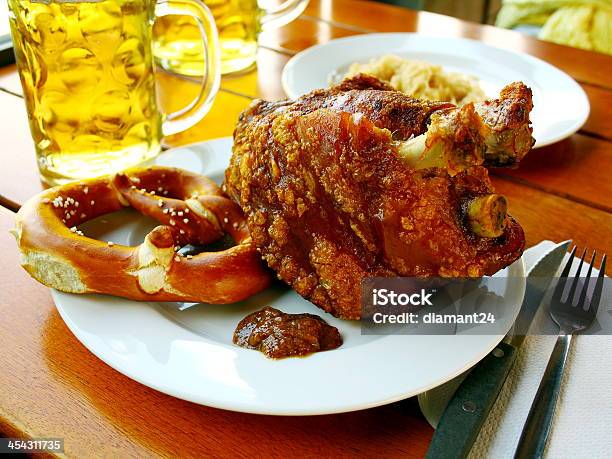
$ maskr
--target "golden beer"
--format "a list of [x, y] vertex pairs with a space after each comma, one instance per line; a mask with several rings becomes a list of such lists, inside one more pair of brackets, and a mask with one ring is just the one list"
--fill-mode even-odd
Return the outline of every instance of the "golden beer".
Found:
[[[221, 73], [226, 74], [244, 70], [254, 65], [256, 60], [258, 35], [262, 27], [276, 27], [287, 23], [303, 12], [309, 0], [291, 0], [283, 2], [268, 2], [271, 6], [267, 9], [265, 0], [203, 0], [214, 16], [219, 35], [221, 55]], [[157, 62], [164, 68], [183, 75], [195, 76], [204, 74], [205, 61], [203, 57], [204, 52], [197, 25], [191, 18], [185, 17], [174, 18], [166, 17], [157, 21], [154, 28], [154, 55]]]
[[42, 180], [53, 185], [75, 179], [102, 175], [137, 164], [159, 153], [162, 134], [162, 117], [157, 109], [152, 51], [152, 27], [155, 16], [156, 1], [151, 0], [9, 0], [10, 22], [16, 56]]
[[[257, 37], [259, 33], [259, 19], [261, 12], [257, 5], [257, 0], [204, 0], [214, 16], [219, 36], [219, 42], [221, 53], [221, 73], [226, 74], [241, 70], [249, 67], [255, 62], [257, 47]], [[197, 24], [191, 18], [183, 16], [175, 17], [168, 16], [157, 21], [154, 27], [155, 38], [154, 47], [155, 58], [165, 67], [169, 67], [178, 73], [186, 75], [200, 75], [204, 74], [203, 46]]]

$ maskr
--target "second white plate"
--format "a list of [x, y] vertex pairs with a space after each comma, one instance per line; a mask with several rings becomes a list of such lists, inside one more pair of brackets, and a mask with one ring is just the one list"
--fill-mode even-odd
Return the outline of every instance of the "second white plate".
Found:
[[490, 97], [497, 97], [502, 86], [514, 81], [522, 81], [533, 90], [534, 106], [531, 116], [536, 142], [535, 147], [541, 147], [561, 140], [576, 132], [587, 120], [590, 110], [589, 101], [584, 91], [570, 76], [553, 66], [537, 58], [526, 54], [494, 47], [475, 40], [457, 38], [435, 37], [412, 33], [383, 33], [359, 35], [338, 39], [312, 47], [299, 53], [288, 62], [283, 71], [282, 80], [283, 88], [291, 99], [316, 89], [328, 87], [332, 76], [345, 73], [352, 62], [364, 63], [373, 58], [388, 54], [393, 54], [406, 58], [426, 61], [443, 66], [445, 70], [464, 73], [479, 78], [484, 91]]

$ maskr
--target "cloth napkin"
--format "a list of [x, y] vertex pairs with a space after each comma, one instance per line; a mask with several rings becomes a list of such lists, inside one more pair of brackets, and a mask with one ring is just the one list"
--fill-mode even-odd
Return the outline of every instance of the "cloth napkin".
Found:
[[[612, 457], [612, 337], [609, 333], [612, 319], [612, 288], [604, 292], [597, 317], [605, 331], [591, 335], [575, 336], [572, 343], [556, 413], [546, 455], [552, 458], [595, 458]], [[470, 458], [512, 458], [526, 418], [556, 340], [556, 336], [548, 335], [527, 336], [519, 351], [515, 365], [511, 370], [495, 405], [491, 411], [470, 453]], [[466, 374], [419, 396], [421, 408], [428, 421], [435, 427], [448, 401]], [[555, 246], [551, 241], [545, 241], [525, 252], [524, 256], [527, 272], [543, 256]], [[548, 328], [551, 326], [547, 308], [541, 308], [533, 320]]]

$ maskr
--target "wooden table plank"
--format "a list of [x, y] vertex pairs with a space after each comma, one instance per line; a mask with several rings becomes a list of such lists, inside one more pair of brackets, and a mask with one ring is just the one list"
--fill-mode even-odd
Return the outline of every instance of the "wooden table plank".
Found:
[[[493, 181], [497, 191], [507, 196], [509, 205], [509, 213], [516, 218], [525, 230], [527, 246], [532, 246], [543, 240], [552, 240], [556, 242], [571, 239], [582, 248], [596, 249], [600, 253], [612, 253], [612, 214], [529, 187], [525, 187], [501, 177], [493, 177]], [[609, 263], [606, 271], [608, 275], [612, 275], [612, 267]]]
[[536, 188], [608, 211], [612, 213], [612, 181], [609, 174], [612, 169], [612, 142], [577, 134], [558, 143], [531, 151], [521, 163], [518, 169], [497, 169], [492, 172], [497, 175], [512, 177], [531, 187]]
[[358, 32], [344, 28], [337, 27], [328, 23], [321, 21], [298, 18], [289, 25], [278, 29], [264, 32], [259, 36], [259, 43], [264, 46], [279, 47], [295, 52], [305, 49], [315, 44], [327, 42], [331, 39], [354, 35]]
[[[219, 92], [209, 113], [198, 123], [187, 131], [165, 138], [163, 144], [168, 147], [173, 147], [219, 137], [231, 136], [233, 132], [235, 123], [241, 111], [249, 105], [250, 99], [225, 92]], [[199, 84], [161, 72], [157, 74], [159, 109], [165, 112], [176, 110], [186, 106], [196, 95], [199, 91]]]
[[595, 86], [587, 84], [583, 84], [582, 86], [588, 96], [591, 107], [591, 111], [586, 123], [581, 130], [581, 132], [608, 140], [612, 142], [612, 117], [610, 113], [612, 105], [612, 90], [605, 89]]
[[282, 71], [290, 56], [276, 52], [265, 48], [261, 47], [258, 51], [257, 64], [257, 70], [241, 75], [231, 77], [224, 77], [222, 83], [222, 87], [227, 90], [231, 90], [251, 98], [261, 98], [267, 100], [277, 100], [286, 98], [286, 95], [281, 85], [281, 77]]
[[423, 457], [433, 431], [418, 412], [414, 399], [375, 409], [338, 415], [307, 417], [281, 417], [250, 415], [209, 408], [176, 399], [134, 382], [101, 362], [78, 342], [58, 315], [47, 289], [34, 281], [19, 267], [16, 244], [7, 231], [13, 226], [13, 214], [0, 207], [0, 270], [3, 274], [0, 278], [0, 367], [0, 435], [65, 438], [65, 450], [69, 457], [147, 457], [154, 455], [169, 457], [280, 457], [288, 455], [288, 449], [303, 456]]
[[426, 12], [418, 12], [403, 8], [392, 8], [384, 4], [361, 0], [335, 0], [331, 2], [323, 0], [312, 0], [305, 13], [341, 27], [346, 25], [357, 32], [401, 32], [419, 32], [427, 35], [471, 38], [502, 48], [525, 52], [542, 59], [562, 69], [578, 81], [612, 89], [612, 57], [600, 53], [590, 52], [542, 41], [514, 31], [463, 21], [447, 16]]

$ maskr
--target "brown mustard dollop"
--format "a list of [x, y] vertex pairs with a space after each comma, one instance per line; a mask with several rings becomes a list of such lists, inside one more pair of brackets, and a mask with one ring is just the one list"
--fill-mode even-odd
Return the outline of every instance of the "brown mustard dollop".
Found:
[[338, 329], [328, 324], [321, 317], [311, 314], [288, 314], [271, 307], [266, 307], [258, 311], [250, 314], [240, 321], [234, 333], [233, 342], [242, 347], [258, 350], [270, 358], [277, 359], [294, 356], [303, 356], [317, 352], [331, 350], [337, 348], [343, 343]]

